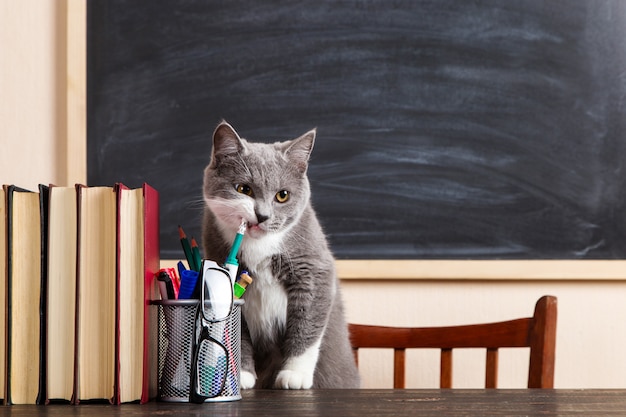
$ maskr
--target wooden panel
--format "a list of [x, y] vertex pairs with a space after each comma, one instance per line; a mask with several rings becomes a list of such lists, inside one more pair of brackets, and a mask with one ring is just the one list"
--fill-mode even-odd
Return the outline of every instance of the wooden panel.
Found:
[[440, 388], [452, 388], [453, 372], [453, 349], [441, 349], [440, 368]]
[[486, 369], [485, 384], [485, 388], [497, 388], [498, 370], [498, 348], [489, 348], [486, 352]]
[[394, 350], [394, 388], [405, 388], [405, 349], [398, 348]]
[[513, 347], [523, 347], [528, 346], [528, 334], [532, 320], [527, 318], [499, 323], [494, 323], [460, 326], [452, 326], [425, 328], [411, 328], [393, 329], [393, 332], [389, 332], [390, 328], [383, 326], [351, 326], [351, 333], [359, 335], [360, 347], [384, 347], [388, 348], [403, 347], [436, 348]]

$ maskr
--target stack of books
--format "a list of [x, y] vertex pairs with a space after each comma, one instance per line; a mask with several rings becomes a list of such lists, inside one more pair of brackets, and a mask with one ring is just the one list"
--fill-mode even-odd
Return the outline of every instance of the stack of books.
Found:
[[0, 338], [0, 392], [6, 404], [45, 404], [51, 402], [71, 403], [104, 401], [114, 403], [145, 402], [156, 395], [157, 376], [156, 349], [156, 309], [148, 305], [150, 300], [160, 298], [155, 275], [159, 269], [159, 193], [147, 184], [134, 190], [117, 183], [113, 186], [91, 187], [80, 185], [74, 187], [40, 186], [35, 192], [5, 184], [0, 191], [0, 278], [0, 334], [7, 336]]

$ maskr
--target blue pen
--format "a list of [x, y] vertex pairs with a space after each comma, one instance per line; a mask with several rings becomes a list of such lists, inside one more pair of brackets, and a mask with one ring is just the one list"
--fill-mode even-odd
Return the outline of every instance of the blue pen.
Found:
[[198, 284], [199, 282], [198, 278], [199, 274], [197, 271], [187, 270], [181, 260], [178, 263], [178, 267], [180, 278], [180, 285], [178, 299], [184, 299], [199, 298], [199, 292], [200, 288]]
[[247, 223], [243, 217], [240, 225], [239, 229], [236, 235], [229, 254], [225, 262], [225, 268], [229, 271], [229, 275], [234, 286], [236, 280], [239, 263], [236, 257], [238, 253], [246, 230]]
[[179, 276], [182, 276], [183, 271], [187, 270], [186, 269], [182, 261], [178, 261], [177, 265], [178, 273], [179, 271]]

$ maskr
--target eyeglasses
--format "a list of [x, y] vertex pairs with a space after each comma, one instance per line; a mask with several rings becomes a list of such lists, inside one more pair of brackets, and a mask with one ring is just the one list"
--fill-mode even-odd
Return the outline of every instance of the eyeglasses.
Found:
[[201, 279], [202, 284], [201, 297], [196, 314], [194, 335], [196, 335], [190, 381], [190, 401], [194, 403], [203, 403], [206, 399], [217, 397], [223, 392], [228, 378], [230, 357], [228, 350], [221, 340], [229, 340], [225, 324], [232, 311], [233, 303], [233, 287], [227, 270], [220, 267], [213, 261], [204, 260]]

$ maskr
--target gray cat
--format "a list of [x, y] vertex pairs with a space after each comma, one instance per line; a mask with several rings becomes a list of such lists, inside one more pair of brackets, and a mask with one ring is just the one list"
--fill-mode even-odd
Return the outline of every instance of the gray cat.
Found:
[[239, 258], [242, 269], [247, 269], [254, 280], [244, 295], [242, 334], [242, 365], [241, 384], [243, 388], [273, 388], [296, 389], [321, 388], [359, 388], [359, 378], [350, 345], [333, 257], [310, 202], [310, 188], [306, 173], [316, 133], [313, 129], [297, 139], [272, 144], [254, 143], [241, 139], [229, 123], [221, 122], [214, 132], [211, 160], [204, 173], [203, 195], [206, 205], [203, 222], [203, 241], [205, 258], [220, 261], [226, 258], [242, 218], [248, 223]]

